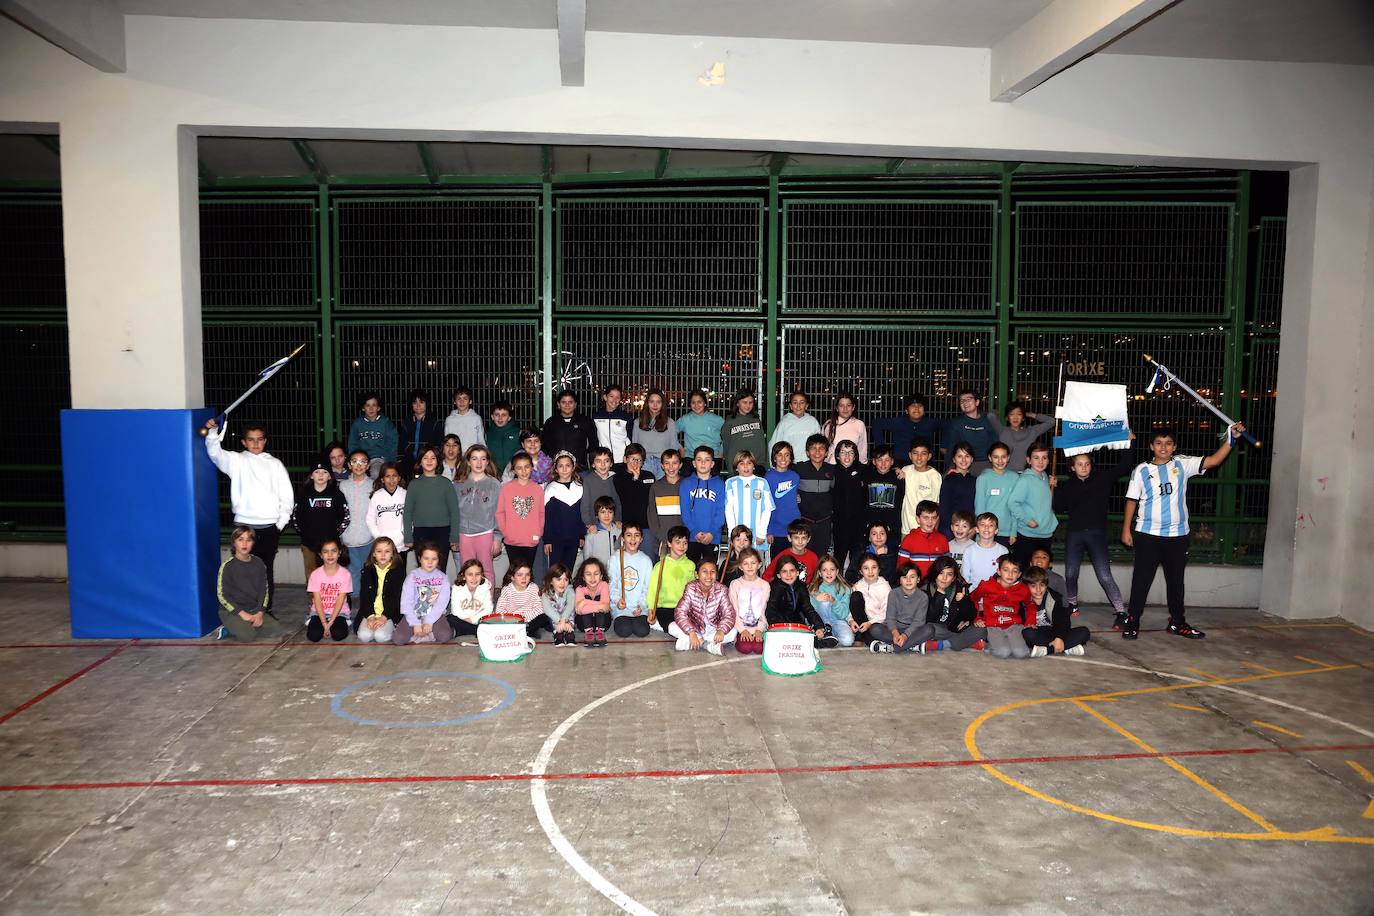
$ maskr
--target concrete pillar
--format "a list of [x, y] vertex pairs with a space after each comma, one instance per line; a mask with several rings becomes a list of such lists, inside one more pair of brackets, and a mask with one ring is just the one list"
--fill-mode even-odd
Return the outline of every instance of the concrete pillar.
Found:
[[73, 408], [189, 408], [203, 405], [198, 228], [198, 175], [194, 136], [170, 122], [140, 123], [116, 111], [92, 111], [60, 125], [63, 211]]
[[[198, 233], [198, 176], [194, 136], [168, 121], [159, 122], [119, 105], [61, 122], [63, 207], [73, 408], [62, 414], [69, 595], [74, 637], [199, 637], [216, 625], [215, 577], [219, 563], [216, 472], [196, 431], [211, 413], [203, 408]], [[92, 475], [88, 466], [91, 442], [112, 443], [137, 457], [135, 474]], [[158, 557], [157, 575], [150, 575], [149, 557]]]
[[1261, 609], [1289, 617], [1341, 616], [1366, 626], [1374, 625], [1374, 606], [1367, 601], [1366, 562], [1359, 548], [1371, 518], [1369, 486], [1354, 478], [1366, 476], [1367, 449], [1363, 444], [1374, 430], [1364, 358], [1369, 351], [1371, 196], [1374, 191], [1374, 170], [1369, 159], [1358, 156], [1295, 169], [1291, 176], [1275, 436], [1267, 446], [1273, 449], [1270, 502], [1260, 601]]

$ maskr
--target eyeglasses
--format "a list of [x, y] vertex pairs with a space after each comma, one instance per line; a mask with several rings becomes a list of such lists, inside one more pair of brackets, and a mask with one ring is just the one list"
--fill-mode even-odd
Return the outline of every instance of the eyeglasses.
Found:
[[370, 463], [366, 460], [352, 460], [348, 463], [351, 465], [358, 466], [366, 466]]

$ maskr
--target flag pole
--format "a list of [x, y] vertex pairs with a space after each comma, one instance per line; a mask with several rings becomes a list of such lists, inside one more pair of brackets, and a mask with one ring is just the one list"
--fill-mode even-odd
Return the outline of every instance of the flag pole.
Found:
[[[287, 356], [262, 371], [259, 379], [213, 419], [216, 424], [222, 423], [227, 417], [229, 413], [242, 403], [260, 387], [270, 379], [307, 346], [304, 342], [296, 348]], [[198, 431], [202, 437], [207, 436], [211, 427], [208, 423]]]
[[[1061, 422], [1058, 407], [1063, 401], [1064, 362], [1061, 360], [1059, 364], [1059, 375], [1055, 402], [1055, 418], [1054, 437], [1059, 437], [1061, 430]], [[1057, 476], [1057, 457], [1060, 450], [1053, 447], [1053, 438], [1050, 451], [1051, 457], [1051, 463], [1050, 476], [1053, 480]]]
[[[1172, 383], [1177, 385], [1200, 404], [1212, 413], [1226, 425], [1228, 438], [1230, 429], [1236, 422], [1213, 404], [1184, 382], [1174, 373], [1147, 353], [1144, 356], [1145, 360], [1155, 366], [1157, 373]], [[1248, 432], [1241, 432], [1240, 435], [1255, 447], [1260, 447], [1261, 443]], [[1147, 393], [1153, 389], [1154, 381], [1147, 388]]]

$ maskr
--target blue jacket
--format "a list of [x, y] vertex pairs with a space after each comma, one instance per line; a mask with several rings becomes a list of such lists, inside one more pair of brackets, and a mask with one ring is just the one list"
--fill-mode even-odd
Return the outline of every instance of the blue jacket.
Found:
[[399, 436], [395, 425], [386, 415], [379, 415], [376, 420], [370, 421], [364, 416], [357, 417], [352, 423], [347, 442], [347, 450], [351, 452], [360, 449], [366, 452], [370, 459], [380, 458], [388, 462], [395, 461], [399, 454]]
[[972, 419], [961, 413], [948, 421], [941, 440], [942, 448], [951, 452], [960, 441], [968, 442], [973, 450], [975, 460], [986, 460], [988, 450], [998, 439], [998, 433], [988, 416], [986, 412], [976, 419]]
[[918, 439], [927, 439], [931, 445], [933, 458], [938, 454], [941, 434], [946, 424], [928, 414], [913, 423], [906, 414], [902, 413], [896, 416], [881, 418], [874, 424], [873, 440], [869, 445], [882, 444], [891, 444], [896, 465], [903, 466], [910, 463], [909, 453], [913, 442]]
[[694, 542], [696, 533], [705, 531], [711, 535], [711, 544], [719, 543], [721, 531], [725, 524], [725, 510], [726, 494], [724, 482], [719, 476], [712, 476], [704, 481], [694, 473], [689, 477], [684, 479], [679, 486], [682, 522], [688, 529]]

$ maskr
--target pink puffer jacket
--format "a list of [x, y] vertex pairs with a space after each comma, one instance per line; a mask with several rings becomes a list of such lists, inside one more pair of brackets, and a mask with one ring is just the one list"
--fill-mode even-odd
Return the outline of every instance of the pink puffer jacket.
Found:
[[695, 581], [688, 584], [676, 608], [674, 618], [678, 626], [684, 633], [703, 636], [708, 625], [719, 632], [733, 629], [736, 619], [736, 612], [729, 598], [728, 590], [718, 582], [713, 585], [709, 594], [705, 594], [700, 583]]

